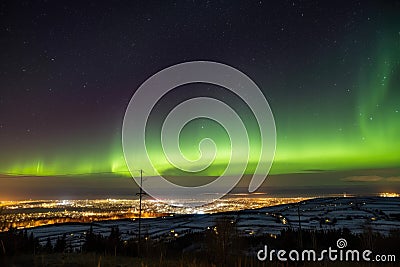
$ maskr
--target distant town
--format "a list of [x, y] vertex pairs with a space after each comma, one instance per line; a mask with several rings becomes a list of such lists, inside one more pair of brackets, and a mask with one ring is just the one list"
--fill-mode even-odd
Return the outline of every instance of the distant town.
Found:
[[[1, 231], [6, 231], [11, 228], [21, 229], [63, 223], [69, 223], [74, 222], [85, 223], [99, 221], [127, 219], [139, 218], [139, 200], [119, 199], [101, 199], [99, 200], [39, 200], [17, 201], [6, 201], [0, 202], [0, 222], [2, 227]], [[173, 214], [196, 214], [215, 213], [248, 209], [255, 209], [268, 206], [272, 206], [297, 202], [307, 199], [303, 197], [293, 198], [253, 197], [242, 196], [238, 195], [233, 197], [225, 198], [204, 206], [191, 208], [187, 207], [172, 206], [157, 200], [149, 199], [143, 200], [142, 205], [142, 218], [151, 218], [167, 216]]]
[[[127, 219], [134, 219], [139, 217], [139, 200], [125, 199], [99, 199], [95, 200], [38, 200], [16, 201], [4, 201], [0, 202], [0, 231], [6, 231], [11, 228], [22, 229], [48, 225], [68, 223], [86, 223], [104, 221]], [[160, 201], [152, 199], [145, 199], [142, 203], [142, 218], [152, 218], [168, 216], [175, 214], [207, 214], [256, 209], [273, 206], [301, 202], [311, 198], [301, 197], [290, 198], [278, 197], [268, 197], [264, 194], [256, 195], [250, 197], [246, 194], [237, 194], [216, 201], [207, 205], [199, 207], [186, 207], [172, 206]], [[399, 197], [399, 194], [385, 192], [378, 195], [380, 197]], [[349, 197], [347, 194], [337, 196], [344, 197]]]

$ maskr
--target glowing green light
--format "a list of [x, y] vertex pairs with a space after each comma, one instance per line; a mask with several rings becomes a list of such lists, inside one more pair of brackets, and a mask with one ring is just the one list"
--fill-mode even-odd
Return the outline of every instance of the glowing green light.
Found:
[[[329, 95], [317, 102], [305, 102], [298, 106], [298, 110], [271, 105], [275, 116], [277, 128], [277, 145], [275, 159], [271, 170], [271, 174], [300, 172], [308, 170], [334, 170], [400, 167], [400, 42], [389, 36], [381, 39], [376, 50], [369, 54], [371, 58], [359, 58], [359, 69], [354, 77], [346, 77], [346, 79], [352, 79], [357, 88], [352, 89], [353, 94], [346, 103], [338, 97], [331, 99]], [[56, 149], [50, 155], [33, 157], [26, 156], [22, 153], [13, 157], [13, 162], [7, 161], [0, 162], [0, 173], [46, 176], [72, 174], [106, 173], [130, 176], [123, 157], [120, 134], [112, 140], [104, 140], [100, 150], [95, 151], [91, 148], [75, 146], [76, 151]], [[222, 173], [229, 162], [231, 145], [228, 134], [222, 129], [210, 122], [201, 121], [195, 122], [182, 132], [180, 143], [182, 153], [189, 159], [193, 160], [201, 156], [197, 146], [203, 138], [210, 137], [216, 142], [217, 154], [211, 167], [197, 174], [214, 176]], [[188, 175], [174, 168], [162, 153], [159, 135], [150, 133], [148, 143], [149, 155], [160, 173], [170, 175]], [[252, 173], [257, 162], [259, 142], [257, 128], [251, 124], [248, 130], [251, 139], [249, 163], [246, 173]], [[247, 159], [243, 158], [232, 160], [232, 165]], [[318, 90], [328, 90], [323, 83]], [[134, 164], [139, 170], [141, 166], [140, 161]], [[307, 109], [319, 112], [317, 116]], [[91, 140], [83, 140], [82, 142], [91, 144]], [[144, 175], [153, 175], [148, 172]], [[340, 88], [343, 92], [346, 88]], [[98, 144], [92, 144], [93, 148]]]

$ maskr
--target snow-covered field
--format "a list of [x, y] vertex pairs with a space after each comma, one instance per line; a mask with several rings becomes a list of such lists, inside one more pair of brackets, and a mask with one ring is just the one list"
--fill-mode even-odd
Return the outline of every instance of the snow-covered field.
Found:
[[[242, 235], [250, 235], [279, 234], [282, 229], [290, 228], [296, 229], [301, 225], [302, 229], [308, 229], [315, 230], [348, 228], [352, 233], [360, 233], [369, 228], [373, 231], [386, 235], [393, 229], [400, 229], [400, 198], [368, 197], [336, 197], [334, 198], [320, 198], [307, 200], [300, 203], [266, 207], [258, 209], [224, 213], [187, 215], [178, 215], [142, 220], [142, 237], [148, 236], [154, 239], [172, 239], [190, 232], [203, 231], [214, 226], [217, 219], [223, 217], [228, 216], [237, 222], [237, 228]], [[92, 225], [94, 233], [99, 233], [103, 235], [108, 235], [112, 227], [118, 226], [123, 239], [128, 239], [136, 236], [138, 231], [138, 220], [120, 220], [118, 221], [108, 221], [85, 224], [80, 223], [45, 226], [28, 229], [28, 233], [33, 233], [43, 244], [49, 237], [54, 243], [58, 236], [66, 234], [68, 243], [72, 247], [78, 247], [83, 244], [86, 233]]]

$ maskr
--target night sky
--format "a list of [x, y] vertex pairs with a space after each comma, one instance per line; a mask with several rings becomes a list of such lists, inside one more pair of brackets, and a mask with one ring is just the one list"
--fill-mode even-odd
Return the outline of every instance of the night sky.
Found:
[[[147, 78], [166, 67], [186, 61], [203, 60], [220, 62], [234, 67], [247, 74], [261, 89], [268, 100], [275, 118], [277, 133], [277, 148], [271, 174], [284, 174], [308, 172], [400, 168], [400, 1], [236, 1], [103, 1], [1, 1], [0, 9], [0, 174], [11, 184], [10, 176], [55, 176], [70, 175], [77, 179], [82, 175], [104, 173], [119, 176], [129, 176], [122, 153], [121, 134], [123, 117], [130, 99], [136, 90]], [[154, 111], [154, 124], [163, 119], [170, 108], [183, 100], [196, 96], [210, 96], [230, 102], [245, 117], [250, 118], [249, 131], [254, 132], [248, 110], [221, 88], [203, 84], [195, 84], [172, 92]], [[217, 139], [222, 152], [227, 148], [226, 133], [211, 123], [198, 121], [193, 123], [182, 141], [183, 149], [190, 156], [196, 157], [196, 141], [210, 133]], [[203, 175], [217, 175], [226, 162], [222, 153], [217, 164]], [[167, 166], [160, 163], [160, 171], [165, 174], [180, 175]], [[150, 135], [157, 146], [156, 125]], [[156, 147], [151, 149], [156, 158], [159, 153]], [[250, 165], [246, 173], [253, 171]]]

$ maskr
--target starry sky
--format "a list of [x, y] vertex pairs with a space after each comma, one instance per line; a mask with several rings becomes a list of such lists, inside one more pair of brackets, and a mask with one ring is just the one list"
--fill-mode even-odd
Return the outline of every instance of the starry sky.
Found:
[[[83, 175], [129, 176], [122, 152], [121, 135], [123, 117], [130, 99], [138, 87], [150, 76], [166, 67], [186, 61], [205, 60], [220, 62], [234, 67], [245, 73], [256, 82], [268, 100], [275, 118], [277, 133], [277, 147], [271, 174], [286, 175], [294, 173], [336, 171], [352, 171], [370, 169], [400, 169], [400, 12], [400, 1], [237, 1], [105, 1], [1, 1], [0, 6], [0, 175], [8, 184], [19, 177], [44, 177], [71, 176], [76, 179]], [[222, 88], [203, 84], [195, 84], [177, 88], [155, 107], [149, 136], [150, 150], [161, 174], [184, 176], [181, 172], [173, 170], [160, 156], [158, 125], [172, 107], [181, 101], [196, 96], [211, 96], [229, 103], [244, 117], [248, 119], [249, 132], [256, 135], [257, 131], [248, 109]], [[226, 133], [211, 122], [198, 120], [192, 123], [182, 138], [182, 150], [190, 157], [196, 157], [197, 141], [209, 134], [213, 135], [222, 154], [202, 176], [218, 175], [227, 163], [225, 151], [229, 148]], [[246, 171], [249, 175], [255, 163], [251, 161]], [[258, 146], [256, 137], [250, 145]], [[312, 182], [318, 185], [320, 180], [316, 177]]]

